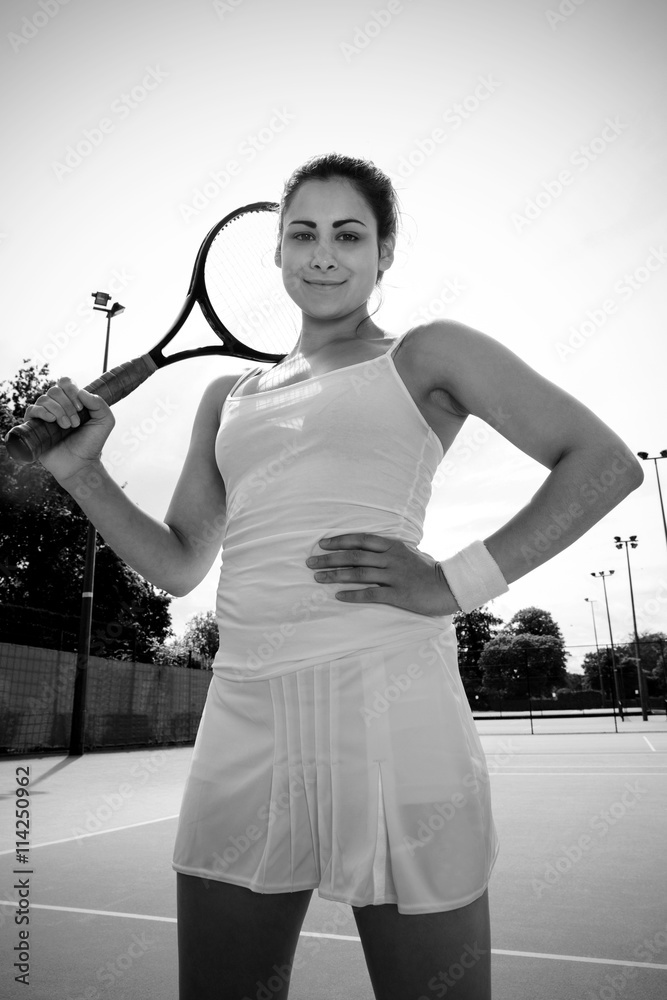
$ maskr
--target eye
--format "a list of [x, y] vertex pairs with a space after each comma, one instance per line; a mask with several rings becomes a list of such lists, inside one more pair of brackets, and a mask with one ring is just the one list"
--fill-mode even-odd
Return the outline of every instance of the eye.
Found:
[[313, 234], [309, 232], [305, 231], [303, 232], [299, 232], [292, 235], [292, 238], [300, 241], [304, 241], [299, 238], [303, 237], [312, 238]]
[[[338, 238], [343, 238], [343, 241], [348, 242], [354, 242], [359, 240], [359, 235], [351, 232], [344, 233], [340, 233]], [[348, 237], [350, 239], [344, 239]]]

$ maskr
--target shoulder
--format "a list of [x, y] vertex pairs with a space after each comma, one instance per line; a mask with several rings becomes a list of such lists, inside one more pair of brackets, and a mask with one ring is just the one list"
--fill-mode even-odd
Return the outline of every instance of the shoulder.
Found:
[[200, 404], [200, 408], [209, 411], [214, 414], [218, 424], [220, 423], [222, 407], [228, 395], [236, 383], [249, 369], [244, 371], [238, 371], [234, 373], [219, 376], [210, 382], [205, 390]]
[[438, 359], [461, 360], [495, 347], [502, 349], [499, 342], [490, 336], [468, 325], [456, 320], [433, 320], [410, 329], [405, 336], [406, 348], [414, 352], [415, 358], [422, 357], [424, 363]]
[[435, 320], [412, 328], [404, 335], [404, 342], [399, 349], [408, 363], [420, 385], [423, 393], [459, 415], [466, 416], [471, 411], [461, 400], [462, 386], [470, 380], [484, 378], [488, 366], [499, 363], [501, 355], [508, 353], [497, 340], [457, 320]]

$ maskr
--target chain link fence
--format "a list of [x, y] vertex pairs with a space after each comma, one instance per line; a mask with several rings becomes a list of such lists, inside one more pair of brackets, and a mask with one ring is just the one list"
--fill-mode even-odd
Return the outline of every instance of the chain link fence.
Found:
[[[667, 715], [667, 686], [664, 640], [640, 641], [639, 651], [627, 644], [610, 647], [569, 647], [575, 662], [581, 662], [586, 652], [596, 653], [596, 667], [585, 682], [589, 686], [552, 688], [545, 681], [546, 664], [530, 655], [495, 664], [501, 682], [495, 691], [463, 649], [460, 653], [461, 677], [476, 720], [531, 718], [544, 717], [589, 719], [610, 716], [641, 715], [636, 651], [642, 664], [646, 706], [652, 715]], [[0, 606], [0, 753], [56, 752], [69, 749], [72, 719], [78, 619], [38, 610]], [[209, 664], [191, 656], [165, 664], [135, 662], [131, 657], [131, 636], [119, 637], [123, 659], [89, 656], [84, 746], [87, 750], [190, 743], [194, 741], [212, 675], [209, 669], [187, 669]], [[581, 722], [580, 731], [587, 731], [587, 723]]]
[[[190, 651], [169, 658], [169, 664], [136, 662], [133, 655], [134, 639], [132, 627], [114, 630], [114, 640], [101, 647], [107, 656], [90, 655], [88, 660], [84, 746], [87, 750], [186, 743], [194, 742], [211, 678], [210, 661]], [[68, 751], [71, 734], [79, 618], [31, 608], [3, 605], [0, 609], [0, 754]], [[93, 622], [92, 634], [107, 635], [109, 630], [105, 623]]]
[[[185, 743], [194, 741], [212, 675], [210, 671], [104, 659], [89, 657], [84, 746], [86, 750]], [[70, 744], [76, 653], [51, 649], [0, 643], [0, 753], [15, 753], [66, 750]]]

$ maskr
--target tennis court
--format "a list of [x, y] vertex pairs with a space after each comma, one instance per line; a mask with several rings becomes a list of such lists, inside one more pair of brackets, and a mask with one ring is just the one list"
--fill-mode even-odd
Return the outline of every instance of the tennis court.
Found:
[[[490, 886], [494, 1000], [612, 1000], [657, 1000], [667, 995], [667, 924], [665, 840], [667, 829], [667, 725], [664, 715], [653, 714], [646, 723], [639, 717], [626, 718], [616, 735], [610, 719], [587, 719], [584, 733], [581, 719], [536, 720], [532, 736], [525, 720], [479, 721], [478, 726], [487, 758], [501, 849]], [[170, 863], [178, 811], [192, 746], [91, 754], [82, 757], [36, 756], [0, 760], [2, 827], [0, 849], [1, 994], [9, 999], [28, 996], [35, 1000], [175, 1000], [177, 993], [175, 878]], [[351, 907], [319, 899], [314, 892], [296, 954], [290, 997], [294, 1000], [374, 1000]], [[14, 832], [17, 770], [30, 768], [30, 848], [27, 862], [17, 862]], [[456, 996], [456, 969], [426, 973], [422, 997]], [[29, 927], [29, 990], [15, 980], [20, 930]], [[278, 969], [274, 979], [258, 984], [251, 1000], [270, 1000], [280, 981]], [[14, 923], [17, 910], [29, 915], [30, 925]]]

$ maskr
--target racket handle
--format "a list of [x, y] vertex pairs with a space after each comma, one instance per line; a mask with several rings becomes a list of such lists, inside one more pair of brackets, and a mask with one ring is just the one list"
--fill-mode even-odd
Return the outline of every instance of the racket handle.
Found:
[[[50, 449], [78, 428], [62, 428], [55, 422], [47, 422], [40, 419], [32, 418], [12, 428], [5, 437], [4, 442], [11, 457], [19, 464], [31, 464], [42, 454]], [[105, 373], [84, 388], [91, 393], [98, 395], [110, 406], [129, 394], [146, 380], [158, 368], [149, 353], [123, 364]], [[80, 425], [85, 424], [90, 418], [90, 412], [84, 407], [79, 413]]]

